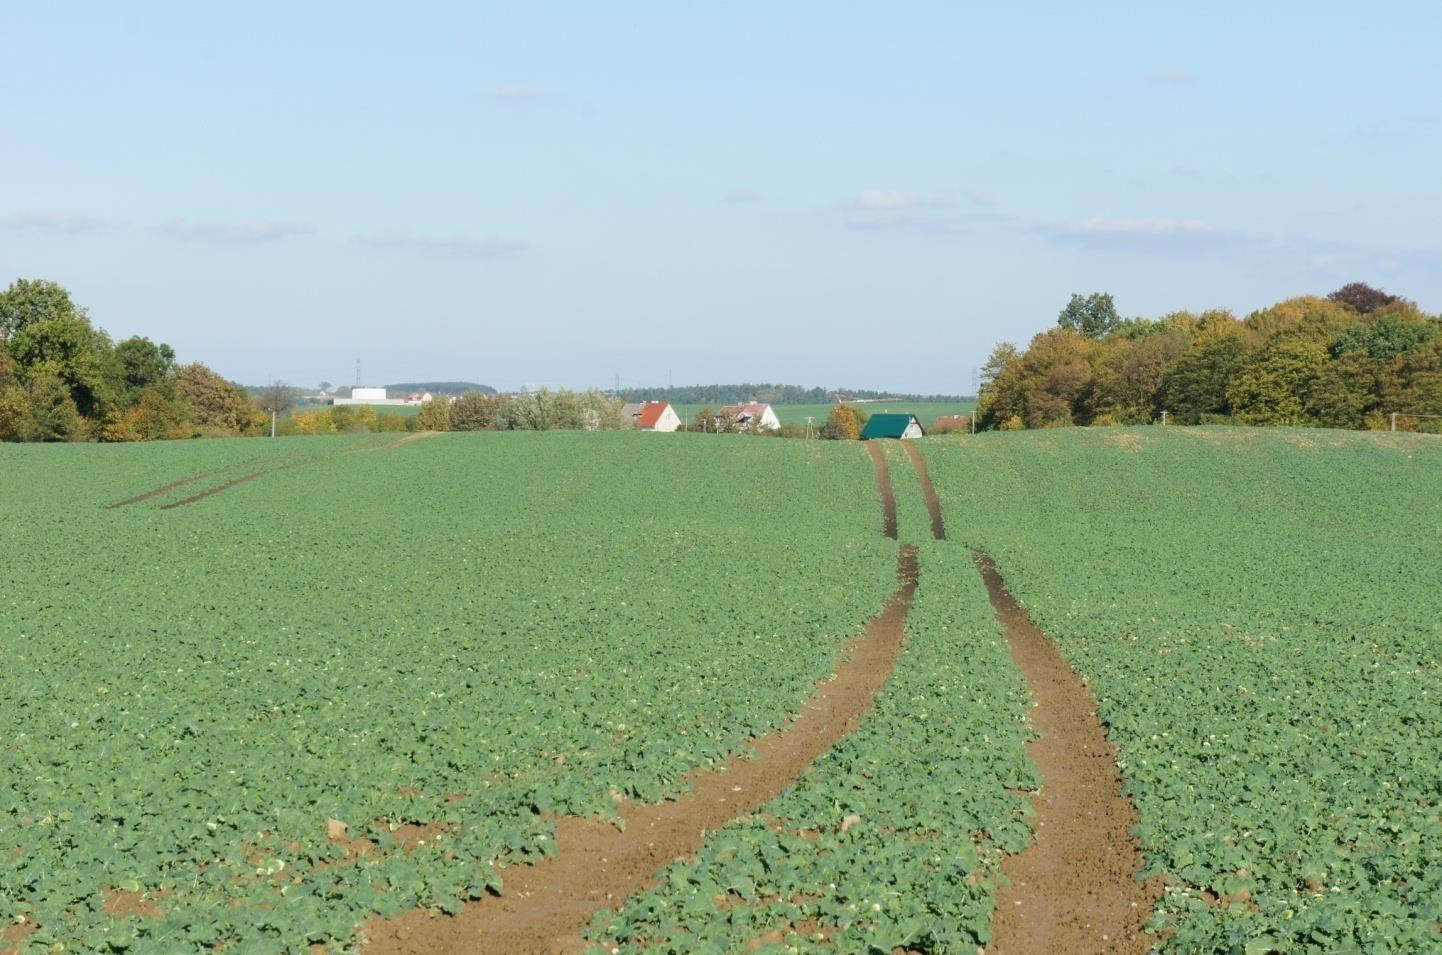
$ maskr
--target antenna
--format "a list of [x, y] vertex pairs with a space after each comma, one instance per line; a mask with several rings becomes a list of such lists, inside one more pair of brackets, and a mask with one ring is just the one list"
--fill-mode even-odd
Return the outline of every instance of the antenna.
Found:
[[621, 387], [621, 376], [619, 372], [616, 372], [614, 376], [614, 393], [619, 394]]

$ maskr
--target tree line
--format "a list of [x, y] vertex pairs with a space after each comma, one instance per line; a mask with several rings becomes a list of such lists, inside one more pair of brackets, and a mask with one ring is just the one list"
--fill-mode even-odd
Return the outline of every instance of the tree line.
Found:
[[134, 441], [150, 439], [253, 434], [261, 430], [263, 414], [243, 390], [200, 363], [179, 364], [172, 347], [137, 335], [118, 342], [92, 323], [85, 309], [76, 305], [63, 287], [51, 281], [20, 279], [0, 293], [0, 441]]
[[899, 394], [861, 389], [857, 390], [809, 388], [793, 385], [758, 383], [743, 383], [618, 389], [610, 393], [624, 401], [664, 400], [673, 404], [725, 406], [754, 401], [771, 404], [828, 404], [836, 400], [838, 394], [850, 399], [877, 399], [890, 398], [902, 401], [925, 402], [953, 402], [966, 399], [951, 395]]
[[979, 428], [1005, 430], [1076, 425], [1142, 424], [1161, 420], [1181, 424], [1310, 425], [1355, 429], [1389, 427], [1392, 413], [1400, 414], [1398, 427], [1437, 430], [1438, 421], [1407, 415], [1442, 415], [1442, 319], [1422, 312], [1414, 302], [1361, 283], [1351, 283], [1325, 297], [1306, 296], [1287, 300], [1239, 318], [1227, 311], [1175, 312], [1156, 319], [1120, 317], [1110, 294], [1073, 295], [1054, 326], [1036, 335], [1024, 351], [1004, 342], [993, 350], [983, 370], [977, 415]]
[[623, 401], [594, 389], [583, 392], [542, 389], [535, 392], [512, 395], [468, 391], [452, 400], [446, 396], [437, 396], [421, 405], [414, 419], [416, 429], [438, 431], [524, 431], [569, 430], [607, 431], [631, 429], [634, 423], [623, 413]]

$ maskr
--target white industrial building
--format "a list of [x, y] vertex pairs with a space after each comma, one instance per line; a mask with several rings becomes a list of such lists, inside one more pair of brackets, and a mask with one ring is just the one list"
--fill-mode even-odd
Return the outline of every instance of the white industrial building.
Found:
[[407, 399], [399, 398], [393, 399], [388, 397], [385, 387], [354, 387], [349, 398], [332, 398], [331, 405], [374, 405], [397, 406], [408, 404]]

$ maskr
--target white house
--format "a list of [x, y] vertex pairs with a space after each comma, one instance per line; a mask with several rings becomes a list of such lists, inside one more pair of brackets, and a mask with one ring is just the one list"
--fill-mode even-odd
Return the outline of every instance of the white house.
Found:
[[622, 415], [630, 420], [637, 429], [658, 432], [673, 432], [679, 429], [682, 423], [680, 418], [670, 403], [662, 401], [648, 401], [636, 403], [628, 403], [623, 406]]
[[720, 413], [734, 421], [739, 430], [779, 430], [781, 424], [771, 405], [767, 403], [751, 402], [723, 408]]
[[335, 397], [330, 404], [337, 405], [403, 405], [407, 403], [405, 399], [394, 399], [388, 398], [386, 389], [382, 387], [354, 387], [349, 398]]

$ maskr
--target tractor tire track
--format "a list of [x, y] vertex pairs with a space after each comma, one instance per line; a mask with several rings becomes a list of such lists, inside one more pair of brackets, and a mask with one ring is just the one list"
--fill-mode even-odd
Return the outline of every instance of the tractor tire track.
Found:
[[941, 506], [924, 460], [912, 441], [902, 441], [901, 443], [916, 472], [930, 518], [933, 537], [937, 540], [946, 540], [946, 535]]
[[874, 468], [876, 485], [881, 498], [883, 510], [883, 535], [894, 540], [898, 538], [897, 510], [888, 468], [882, 448], [875, 441], [866, 441], [865, 444]]
[[[283, 462], [295, 458], [302, 453], [298, 449], [249, 461], [240, 462], [180, 479], [107, 506], [108, 510], [144, 502], [195, 482], [239, 469]], [[366, 445], [372, 445], [390, 440], [389, 435], [376, 435], [365, 439], [353, 447], [321, 456], [297, 461], [287, 466], [309, 463], [342, 453], [350, 453], [366, 449]], [[193, 499], [197, 500], [204, 495], [196, 495]], [[176, 505], [165, 505], [162, 509]]]
[[288, 452], [251, 461], [245, 461], [193, 475], [167, 484], [124, 500], [107, 505], [107, 510], [144, 502], [179, 488], [201, 480], [245, 467], [254, 467], [279, 461], [293, 456], [298, 452]]
[[698, 771], [689, 779], [693, 789], [674, 800], [654, 805], [624, 804], [620, 809], [624, 830], [601, 820], [570, 818], [561, 819], [555, 833], [556, 854], [533, 865], [512, 865], [502, 870], [505, 894], [468, 904], [457, 917], [437, 917], [416, 909], [389, 920], [374, 919], [363, 928], [365, 955], [512, 955], [582, 951], [586, 946], [580, 935], [598, 910], [622, 906], [627, 897], [656, 884], [665, 865], [698, 852], [708, 832], [771, 801], [859, 724], [889, 676], [904, 644], [904, 623], [918, 580], [916, 548], [904, 545], [898, 556], [899, 588], [837, 667], [833, 678], [822, 682], [786, 727], [754, 740], [755, 757], [734, 756], [718, 769]]
[[999, 890], [992, 922], [993, 939], [986, 949], [988, 955], [1096, 955], [1102, 953], [1145, 955], [1158, 940], [1144, 931], [1161, 888], [1157, 880], [1137, 881], [1143, 861], [1138, 841], [1129, 834], [1138, 821], [1137, 811], [1123, 791], [1114, 749], [1097, 714], [1095, 696], [1043, 631], [1039, 630], [1011, 595], [988, 554], [973, 552], [1015, 663], [1023, 674], [1034, 703], [1029, 718], [1040, 737], [1027, 743], [1027, 753], [1042, 775], [1041, 790], [1033, 798], [1035, 839], [1027, 849], [1004, 860], [1001, 870], [1009, 882]]
[[[621, 804], [622, 830], [605, 821], [567, 817], [559, 821], [555, 834], [556, 854], [534, 864], [507, 866], [503, 871], [504, 894], [468, 904], [456, 917], [437, 917], [424, 910], [411, 910], [391, 919], [373, 918], [362, 929], [364, 955], [521, 955], [582, 952], [588, 945], [580, 935], [598, 910], [620, 907], [630, 895], [655, 885], [664, 866], [699, 851], [707, 833], [770, 802], [858, 725], [887, 681], [905, 643], [904, 623], [919, 579], [917, 548], [908, 544], [898, 549], [898, 589], [838, 662], [833, 678], [821, 682], [786, 727], [753, 740], [755, 757], [733, 756], [720, 767], [690, 775], [691, 790], [671, 801], [653, 805]], [[889, 538], [896, 535], [895, 504], [883, 458], [872, 449]]]
[[271, 472], [263, 470], [246, 474], [186, 498], [160, 506], [159, 510], [169, 510], [193, 503], [236, 486], [263, 476]]

